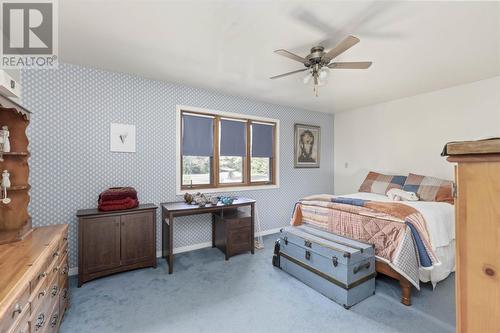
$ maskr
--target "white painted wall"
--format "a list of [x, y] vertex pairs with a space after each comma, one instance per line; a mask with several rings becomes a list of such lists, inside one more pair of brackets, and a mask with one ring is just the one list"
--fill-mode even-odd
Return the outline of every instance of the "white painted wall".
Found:
[[405, 174], [411, 172], [448, 179], [453, 179], [453, 166], [439, 155], [446, 142], [457, 140], [467, 140], [495, 136], [500, 137], [500, 75], [493, 78], [384, 103], [335, 114], [334, 129], [334, 188], [336, 194], [351, 193], [358, 189], [367, 172], [371, 170], [395, 174]]

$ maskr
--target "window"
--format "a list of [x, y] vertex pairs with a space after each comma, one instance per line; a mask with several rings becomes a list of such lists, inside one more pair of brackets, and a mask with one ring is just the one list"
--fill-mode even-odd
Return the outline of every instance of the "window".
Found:
[[276, 187], [278, 183], [278, 151], [277, 142], [278, 120], [263, 118], [251, 118], [245, 115], [198, 109], [187, 107], [178, 107], [178, 129], [180, 133], [178, 143], [178, 158], [180, 165], [180, 171], [178, 175], [178, 193], [192, 189], [199, 189], [208, 192], [254, 189], [258, 186], [271, 187]]

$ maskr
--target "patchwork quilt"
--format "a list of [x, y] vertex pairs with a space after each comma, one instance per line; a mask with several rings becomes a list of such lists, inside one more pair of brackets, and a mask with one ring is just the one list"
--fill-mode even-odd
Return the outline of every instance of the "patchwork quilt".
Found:
[[291, 223], [295, 226], [305, 223], [333, 233], [374, 244], [377, 259], [385, 262], [397, 272], [409, 280], [419, 290], [419, 267], [429, 269], [440, 264], [439, 260], [432, 248], [425, 220], [422, 215], [415, 209], [402, 203], [390, 202], [383, 202], [337, 197], [330, 195], [318, 195], [305, 198], [296, 204]]

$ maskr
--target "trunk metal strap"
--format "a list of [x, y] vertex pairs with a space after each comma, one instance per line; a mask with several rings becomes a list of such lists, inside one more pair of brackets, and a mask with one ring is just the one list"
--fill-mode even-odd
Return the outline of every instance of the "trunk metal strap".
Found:
[[280, 256], [281, 256], [293, 263], [317, 275], [338, 286], [346, 290], [352, 289], [353, 288], [375, 277], [377, 273], [373, 273], [362, 278], [350, 284], [346, 284], [339, 281], [333, 277], [325, 273], [320, 271], [313, 267], [282, 252], [280, 252]]

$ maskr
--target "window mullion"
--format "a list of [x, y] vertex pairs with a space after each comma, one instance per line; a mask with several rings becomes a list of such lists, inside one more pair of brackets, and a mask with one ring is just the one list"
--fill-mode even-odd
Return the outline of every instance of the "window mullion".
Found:
[[246, 155], [244, 163], [245, 163], [244, 168], [245, 175], [245, 179], [244, 183], [247, 185], [251, 185], [251, 150], [250, 152], [251, 144], [251, 120], [247, 120], [246, 129]]
[[213, 154], [213, 171], [212, 169], [213, 185], [215, 187], [219, 187], [219, 139], [220, 117], [216, 115], [214, 123], [214, 141], [213, 145], [214, 149]]

